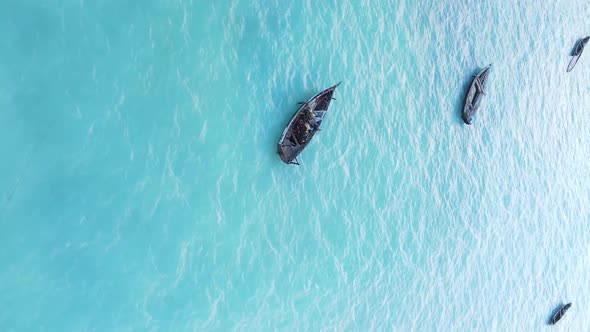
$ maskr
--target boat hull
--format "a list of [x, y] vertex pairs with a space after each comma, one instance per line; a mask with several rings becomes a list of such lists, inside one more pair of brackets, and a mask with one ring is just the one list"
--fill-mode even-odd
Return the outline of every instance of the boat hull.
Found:
[[559, 307], [552, 316], [550, 321], [549, 324], [552, 325], [556, 324], [565, 314], [570, 307], [571, 307], [571, 303], [569, 303]]
[[478, 111], [485, 92], [488, 76], [490, 72], [491, 64], [489, 64], [474, 77], [471, 83], [464, 101], [464, 105], [462, 113], [462, 118], [465, 124], [471, 124], [475, 115]]
[[576, 65], [583, 51], [585, 46], [588, 42], [590, 40], [590, 36], [583, 38], [577, 45], [572, 54], [572, 58], [571, 58], [567, 68], [566, 72], [570, 72]]
[[296, 157], [305, 149], [313, 137], [318, 132], [331, 103], [334, 90], [341, 84], [339, 83], [317, 94], [301, 105], [301, 106], [296, 112], [283, 132], [278, 144], [278, 153], [282, 161], [288, 164], [298, 164]]

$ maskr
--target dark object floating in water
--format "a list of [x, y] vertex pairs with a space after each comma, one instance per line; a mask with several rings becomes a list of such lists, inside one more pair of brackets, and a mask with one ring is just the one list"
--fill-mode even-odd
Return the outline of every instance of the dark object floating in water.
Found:
[[278, 144], [278, 152], [283, 162], [290, 164], [299, 164], [297, 157], [312, 139], [316, 132], [320, 130], [320, 126], [326, 114], [332, 99], [332, 95], [341, 82], [317, 94], [306, 102], [302, 103], [301, 107], [297, 111], [282, 134]]
[[480, 106], [481, 100], [485, 93], [485, 88], [487, 80], [490, 70], [491, 64], [490, 64], [476, 75], [474, 77], [464, 101], [464, 107], [462, 113], [462, 119], [466, 124], [470, 125], [473, 119], [473, 117], [477, 112]]
[[566, 73], [567, 72], [569, 72], [574, 68], [578, 61], [583, 51], [586, 44], [590, 39], [590, 36], [588, 36], [579, 41], [572, 54], [572, 57], [568, 65]]
[[562, 305], [556, 310], [552, 316], [550, 321], [549, 324], [552, 325], [556, 324], [564, 315], [571, 306], [571, 303], [567, 303], [569, 304]]

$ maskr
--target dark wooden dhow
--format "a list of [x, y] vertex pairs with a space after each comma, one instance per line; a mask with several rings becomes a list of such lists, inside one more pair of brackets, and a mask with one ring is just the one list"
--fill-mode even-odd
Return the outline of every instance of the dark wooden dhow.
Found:
[[556, 310], [552, 316], [550, 321], [550, 325], [553, 325], [557, 323], [564, 315], [571, 306], [571, 303], [567, 303], [569, 304], [562, 305]]
[[326, 114], [332, 100], [332, 96], [335, 90], [341, 83], [335, 85], [317, 94], [306, 102], [302, 103], [300, 108], [297, 111], [283, 132], [278, 144], [278, 152], [282, 161], [288, 164], [299, 164], [297, 157], [309, 143], [320, 127]]
[[481, 72], [474, 76], [473, 80], [470, 86], [467, 94], [465, 99], [464, 106], [462, 113], [462, 119], [466, 124], [470, 125], [473, 119], [473, 117], [477, 112], [480, 106], [481, 100], [485, 93], [485, 89], [487, 81], [488, 76], [490, 72], [491, 64], [490, 64], [481, 71]]
[[578, 61], [583, 51], [585, 46], [590, 39], [590, 36], [588, 36], [579, 41], [579, 42], [574, 50], [573, 54], [572, 52], [572, 57], [568, 65], [566, 73], [567, 72], [569, 72], [574, 68]]

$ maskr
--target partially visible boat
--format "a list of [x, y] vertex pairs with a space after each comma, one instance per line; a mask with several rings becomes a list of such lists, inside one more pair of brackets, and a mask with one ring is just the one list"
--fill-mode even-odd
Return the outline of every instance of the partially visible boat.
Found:
[[296, 112], [283, 132], [278, 144], [278, 152], [282, 161], [288, 164], [299, 164], [297, 157], [309, 143], [315, 134], [320, 130], [320, 126], [327, 112], [332, 99], [333, 94], [335, 90], [341, 82], [317, 94], [306, 102], [302, 103], [300, 108]]
[[469, 125], [471, 124], [474, 116], [477, 112], [480, 106], [481, 100], [484, 95], [486, 95], [485, 90], [486, 85], [488, 76], [490, 72], [491, 64], [489, 64], [474, 77], [470, 86], [464, 102], [464, 107], [462, 113], [462, 118], [465, 123]]
[[553, 325], [557, 323], [564, 315], [571, 306], [571, 303], [567, 303], [569, 304], [561, 305], [554, 313], [550, 321], [550, 325]]
[[590, 36], [588, 36], [579, 41], [572, 54], [572, 57], [568, 65], [566, 73], [567, 72], [569, 72], [574, 68], [578, 61], [583, 51], [585, 46], [588, 42], [590, 40]]

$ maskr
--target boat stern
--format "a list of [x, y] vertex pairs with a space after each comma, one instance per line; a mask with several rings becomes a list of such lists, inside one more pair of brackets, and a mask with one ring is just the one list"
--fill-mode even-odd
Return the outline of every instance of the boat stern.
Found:
[[462, 112], [462, 118], [465, 124], [470, 125], [472, 124], [473, 117], [472, 116], [467, 114], [466, 112]]

